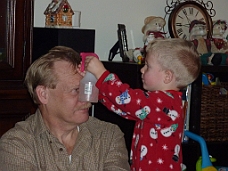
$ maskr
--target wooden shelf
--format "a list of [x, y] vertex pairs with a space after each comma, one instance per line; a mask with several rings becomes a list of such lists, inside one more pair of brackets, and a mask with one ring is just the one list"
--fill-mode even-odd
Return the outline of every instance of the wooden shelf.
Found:
[[204, 65], [206, 66], [202, 66], [201, 70], [204, 72], [228, 72], [228, 65], [224, 65], [216, 66]]

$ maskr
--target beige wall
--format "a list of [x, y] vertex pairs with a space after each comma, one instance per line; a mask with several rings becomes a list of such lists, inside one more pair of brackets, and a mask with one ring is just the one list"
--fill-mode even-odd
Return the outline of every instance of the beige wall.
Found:
[[[152, 16], [151, 15], [163, 17], [165, 16], [164, 8], [166, 5], [166, 0], [67, 0], [71, 5], [72, 9], [76, 11], [81, 11], [81, 28], [91, 28], [96, 30], [95, 52], [99, 55], [101, 60], [108, 60], [109, 49], [116, 43], [117, 39], [117, 24], [122, 23], [126, 25], [129, 48], [142, 47], [143, 45], [141, 29], [144, 23], [144, 19], [148, 16]], [[34, 17], [35, 15], [34, 26], [37, 27], [44, 27], [45, 23], [45, 17], [43, 13], [47, 6], [52, 0], [35, 0], [35, 10]], [[210, 0], [214, 3], [214, 8], [216, 11], [216, 15], [211, 19], [219, 19], [228, 20], [228, 15], [227, 10], [228, 4], [228, 0]], [[118, 55], [115, 58], [115, 60], [122, 60]], [[167, 24], [165, 29], [167, 31]], [[206, 0], [203, 1], [207, 2]]]

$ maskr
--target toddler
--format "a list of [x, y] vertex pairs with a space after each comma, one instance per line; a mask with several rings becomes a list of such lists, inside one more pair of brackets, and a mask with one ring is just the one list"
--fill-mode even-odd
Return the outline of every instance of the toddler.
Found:
[[182, 103], [182, 94], [180, 90], [193, 82], [199, 75], [201, 65], [199, 55], [191, 42], [182, 39], [174, 38], [172, 39], [157, 39], [147, 45], [146, 53], [145, 64], [141, 70], [142, 76], [143, 88], [146, 90], [136, 89], [132, 89], [129, 85], [122, 82], [115, 73], [110, 73], [97, 58], [91, 57], [87, 57], [85, 63], [87, 70], [95, 75], [98, 80], [96, 84], [100, 92], [99, 99], [108, 109], [127, 119], [136, 121], [132, 139], [131, 156], [131, 171], [181, 171], [182, 157], [182, 150], [181, 145], [184, 126], [184, 115]]

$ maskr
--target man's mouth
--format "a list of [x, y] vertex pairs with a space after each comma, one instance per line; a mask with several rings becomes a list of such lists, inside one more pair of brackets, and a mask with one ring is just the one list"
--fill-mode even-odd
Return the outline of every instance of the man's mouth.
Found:
[[87, 103], [79, 107], [79, 110], [85, 110], [89, 109], [92, 105], [91, 103]]

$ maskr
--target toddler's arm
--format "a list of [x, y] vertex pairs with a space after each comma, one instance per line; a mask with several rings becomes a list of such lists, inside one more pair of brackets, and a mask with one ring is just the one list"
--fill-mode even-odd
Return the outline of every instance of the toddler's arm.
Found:
[[95, 76], [98, 80], [101, 76], [106, 70], [102, 62], [98, 59], [94, 57], [90, 56], [88, 56], [87, 58], [86, 56], [85, 65], [86, 70], [90, 72], [94, 75], [95, 75]]

